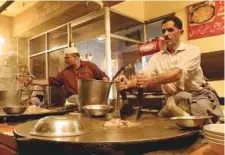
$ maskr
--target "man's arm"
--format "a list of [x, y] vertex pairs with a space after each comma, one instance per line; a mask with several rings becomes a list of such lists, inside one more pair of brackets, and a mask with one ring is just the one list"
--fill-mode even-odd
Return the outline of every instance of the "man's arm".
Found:
[[152, 76], [154, 75], [143, 73], [141, 73], [137, 74], [137, 84], [140, 86], [151, 86], [163, 84], [175, 82], [179, 80], [180, 80], [180, 79], [182, 75], [182, 70], [178, 68], [174, 68], [172, 69], [166, 73], [158, 75]]
[[181, 80], [186, 81], [184, 80], [188, 80], [188, 78], [192, 76], [192, 74], [196, 72], [200, 65], [200, 49], [196, 46], [191, 46], [185, 54], [185, 55], [174, 68], [163, 74], [156, 74], [156, 72], [153, 72], [155, 67], [154, 66], [154, 62], [160, 60], [156, 60], [155, 57], [152, 57], [149, 62], [147, 68], [148, 66], [148, 70], [145, 70], [145, 73], [139, 74], [138, 77], [138, 85], [149, 86], [164, 84], [175, 82]]
[[32, 80], [31, 84], [36, 85], [44, 86], [48, 86], [49, 85], [49, 81], [47, 79], [37, 80], [33, 79], [35, 80]]
[[24, 76], [26, 77], [19, 77], [18, 80], [20, 83], [24, 83], [26, 85], [32, 84], [33, 85], [45, 86], [49, 85], [49, 81], [46, 79], [39, 80], [32, 78], [34, 77], [28, 76]]
[[109, 80], [109, 78], [107, 77], [103, 77], [102, 80], [106, 82], [110, 81]]
[[150, 76], [149, 79], [149, 84], [147, 85], [151, 85], [150, 86], [152, 85], [161, 84], [171, 83], [174, 82], [179, 81], [182, 75], [182, 70], [178, 68], [174, 68], [172, 69], [166, 73], [158, 75], [159, 76]]
[[108, 81], [109, 81], [109, 78], [104, 71], [103, 71], [95, 64], [91, 62], [90, 61], [90, 66], [92, 70], [95, 77], [95, 79], [99, 80]]
[[49, 77], [49, 79], [35, 79], [32, 77], [28, 76], [19, 78], [18, 80], [26, 85], [33, 84], [31, 85], [47, 86], [51, 85], [52, 86], [59, 86], [63, 85], [63, 76], [61, 71], [57, 76], [58, 77]]

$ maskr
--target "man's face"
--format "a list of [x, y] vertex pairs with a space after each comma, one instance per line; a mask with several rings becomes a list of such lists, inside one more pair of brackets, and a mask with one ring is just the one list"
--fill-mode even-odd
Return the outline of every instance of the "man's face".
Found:
[[169, 21], [165, 23], [162, 26], [162, 33], [165, 40], [165, 43], [167, 47], [171, 47], [175, 46], [178, 41], [179, 43], [181, 33], [184, 31], [180, 29], [176, 27], [175, 28], [175, 23], [173, 21]]
[[78, 58], [70, 54], [67, 54], [66, 52], [64, 59], [65, 59], [65, 63], [69, 65], [73, 65], [77, 63], [76, 62], [78, 61]]

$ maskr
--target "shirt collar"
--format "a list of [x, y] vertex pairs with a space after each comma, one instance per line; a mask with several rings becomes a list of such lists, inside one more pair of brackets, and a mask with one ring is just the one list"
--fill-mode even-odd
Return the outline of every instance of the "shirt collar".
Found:
[[85, 62], [81, 60], [80, 61], [80, 67], [83, 67]]
[[[186, 50], [185, 49], [185, 47], [184, 43], [181, 42], [177, 49], [175, 53], [182, 51]], [[166, 50], [163, 50], [163, 53], [170, 53]]]
[[177, 49], [177, 51], [181, 51], [185, 50], [185, 46], [184, 43], [181, 42]]

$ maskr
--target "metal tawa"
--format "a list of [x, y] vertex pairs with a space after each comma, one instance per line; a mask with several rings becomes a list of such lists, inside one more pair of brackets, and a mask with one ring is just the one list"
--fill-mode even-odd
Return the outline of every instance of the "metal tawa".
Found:
[[15, 135], [18, 136], [30, 139], [38, 139], [44, 141], [53, 141], [59, 143], [63, 143], [67, 142], [75, 144], [85, 144], [89, 145], [102, 144], [113, 144], [117, 145], [126, 144], [131, 144], [151, 142], [168, 141], [166, 140], [189, 137], [197, 134], [199, 130], [180, 130], [170, 119], [166, 118], [159, 117], [155, 115], [147, 114], [143, 114], [141, 118], [137, 121], [132, 123], [137, 123], [137, 125], [130, 127], [118, 128], [120, 127], [104, 127], [104, 123], [110, 119], [106, 117], [102, 118], [91, 118], [84, 115], [80, 114], [78, 115], [74, 115], [83, 125], [83, 127], [89, 131], [91, 131], [83, 135], [57, 138], [47, 137], [41, 137], [29, 135], [29, 132], [33, 127], [36, 123], [36, 121], [31, 121], [24, 123], [18, 125], [14, 130]]

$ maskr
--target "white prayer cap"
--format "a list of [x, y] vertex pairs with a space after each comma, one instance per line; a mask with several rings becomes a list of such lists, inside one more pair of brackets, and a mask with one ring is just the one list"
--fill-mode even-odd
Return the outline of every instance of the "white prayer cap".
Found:
[[65, 53], [68, 54], [79, 54], [79, 52], [76, 47], [70, 47], [66, 49]]

